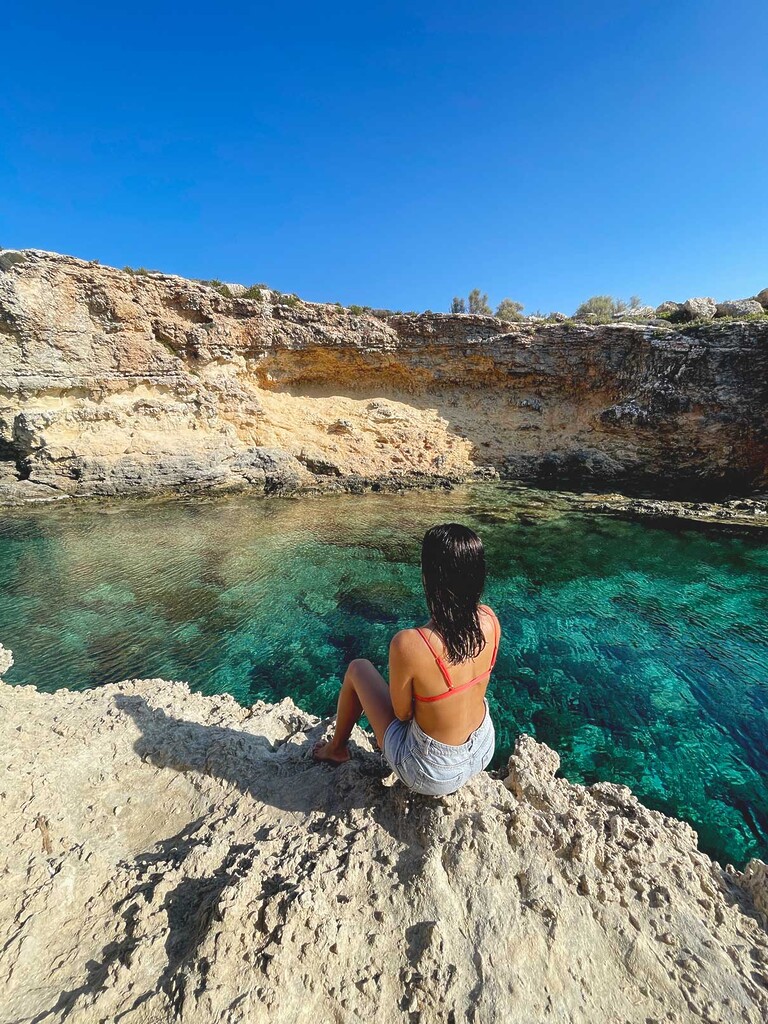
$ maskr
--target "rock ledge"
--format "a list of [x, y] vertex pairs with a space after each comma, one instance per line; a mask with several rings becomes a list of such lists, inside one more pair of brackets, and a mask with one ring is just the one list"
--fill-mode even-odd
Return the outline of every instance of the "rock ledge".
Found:
[[763, 1022], [768, 1014], [767, 866], [753, 861], [744, 873], [721, 868], [698, 850], [691, 827], [643, 807], [626, 788], [604, 783], [586, 789], [556, 778], [558, 755], [527, 736], [520, 737], [504, 780], [484, 773], [452, 797], [434, 801], [412, 796], [386, 774], [365, 733], [356, 732], [356, 757], [338, 770], [314, 765], [309, 748], [325, 726], [290, 702], [241, 708], [230, 696], [202, 697], [183, 684], [144, 679], [88, 691], [44, 693], [0, 683], [2, 774], [0, 897], [0, 965], [3, 981], [0, 1020], [128, 1024], [351, 1021], [567, 1021], [577, 1024], [672, 1022]]

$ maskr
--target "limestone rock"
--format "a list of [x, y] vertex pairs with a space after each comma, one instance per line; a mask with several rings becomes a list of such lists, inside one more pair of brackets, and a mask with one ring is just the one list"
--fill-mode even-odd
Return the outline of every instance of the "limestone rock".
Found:
[[683, 304], [684, 312], [692, 319], [710, 320], [714, 318], [717, 310], [717, 304], [714, 299], [707, 297], [699, 297], [697, 298], [689, 298]]
[[0, 643], [0, 678], [11, 668], [14, 662], [13, 659], [12, 652]]
[[768, 287], [759, 292], [755, 297], [756, 301], [758, 301], [765, 310], [768, 310]]
[[760, 302], [755, 299], [744, 299], [721, 302], [717, 304], [716, 317], [737, 317], [762, 314], [764, 311]]
[[768, 865], [758, 860], [751, 860], [742, 874], [736, 876], [742, 888], [750, 893], [755, 906], [759, 912], [765, 915], [767, 927], [768, 925]]
[[673, 316], [680, 316], [684, 311], [684, 304], [669, 300], [661, 303], [655, 310], [655, 314], [670, 314]]
[[238, 283], [234, 283], [226, 282], [224, 285], [230, 293], [232, 297], [240, 297], [244, 295], [248, 289], [245, 285]]
[[[74, 497], [256, 489], [273, 493], [449, 484], [490, 472], [555, 487], [605, 486], [674, 496], [744, 494], [768, 486], [768, 447], [763, 412], [768, 401], [768, 322], [682, 326], [566, 320], [558, 317], [509, 323], [490, 316], [431, 314], [374, 315], [325, 304], [275, 302], [223, 295], [214, 288], [166, 274], [137, 275], [37, 250], [0, 251], [0, 502], [55, 501]], [[534, 423], [521, 400], [534, 393], [548, 412]], [[648, 420], [606, 410], [632, 410], [648, 410]]]
[[763, 919], [766, 866], [753, 861], [743, 873], [724, 870], [699, 851], [691, 827], [642, 806], [625, 787], [602, 783], [586, 788], [555, 778], [557, 754], [526, 736], [517, 742], [506, 783], [484, 772], [452, 796], [437, 800], [412, 795], [390, 776], [366, 734], [355, 730], [352, 762], [335, 769], [313, 764], [309, 752], [325, 727], [290, 701], [242, 708], [229, 695], [202, 697], [180, 683], [147, 680], [54, 694], [0, 684], [0, 740], [3, 799], [0, 803], [0, 967], [3, 979], [0, 1022], [163, 1024], [314, 1024], [318, 1021], [441, 1024], [448, 1020], [524, 1024], [557, 1018], [575, 1024], [647, 1024], [648, 1020], [762, 1024], [768, 1013], [768, 937]]
[[768, 499], [736, 499], [717, 502], [683, 501], [631, 498], [621, 494], [599, 496], [580, 495], [574, 502], [583, 510], [630, 519], [669, 521], [679, 520], [694, 523], [709, 523], [727, 526], [738, 526], [741, 531], [747, 529], [751, 532], [768, 530]]
[[516, 742], [514, 752], [509, 758], [506, 778], [504, 784], [520, 800], [524, 800], [536, 807], [546, 807], [555, 806], [560, 810], [567, 809], [567, 798], [564, 787], [554, 778], [560, 767], [560, 757], [555, 751], [543, 744], [537, 743], [530, 735], [521, 735]]
[[354, 432], [354, 425], [351, 420], [340, 418], [332, 423], [328, 428], [330, 432], [340, 434], [350, 434]]
[[646, 305], [642, 305], [635, 307], [631, 307], [624, 310], [613, 315], [614, 320], [648, 319], [653, 317], [656, 311], [653, 307]]
[[636, 426], [648, 426], [652, 421], [652, 412], [633, 399], [628, 402], [613, 406], [602, 413], [601, 418], [604, 423], [622, 424], [629, 423]]

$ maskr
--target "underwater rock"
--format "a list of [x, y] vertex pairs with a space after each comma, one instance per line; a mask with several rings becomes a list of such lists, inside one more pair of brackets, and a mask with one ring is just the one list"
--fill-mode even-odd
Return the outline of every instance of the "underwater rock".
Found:
[[505, 778], [482, 773], [454, 795], [437, 800], [412, 795], [389, 775], [366, 733], [354, 731], [352, 761], [337, 768], [315, 765], [309, 754], [325, 725], [286, 701], [242, 707], [230, 695], [204, 696], [156, 678], [51, 694], [0, 683], [0, 749], [3, 753], [0, 811], [0, 918], [1, 1024], [34, 1019], [71, 1024], [177, 1022], [181, 1024], [315, 1024], [319, 1020], [441, 1023], [468, 1020], [528, 1024], [555, 1016], [575, 1024], [647, 1024], [648, 1020], [762, 1024], [768, 1014], [768, 935], [765, 928], [766, 865], [754, 860], [743, 872], [722, 868], [698, 850], [693, 828], [641, 805], [626, 787], [602, 783], [585, 788], [555, 777], [559, 756], [530, 737], [520, 736]]

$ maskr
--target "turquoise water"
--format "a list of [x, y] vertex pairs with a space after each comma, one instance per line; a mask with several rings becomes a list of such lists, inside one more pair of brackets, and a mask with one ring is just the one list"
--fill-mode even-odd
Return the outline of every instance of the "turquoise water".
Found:
[[577, 513], [563, 498], [509, 487], [485, 485], [451, 492], [329, 497], [299, 501], [245, 497], [5, 512], [0, 527], [0, 640], [16, 654], [7, 682], [80, 688], [137, 676], [185, 680], [204, 693], [229, 692], [244, 703], [290, 695], [310, 712], [331, 714], [344, 666], [352, 657], [367, 656], [384, 671], [389, 638], [396, 629], [425, 620], [417, 553], [424, 530], [437, 521], [460, 520], [476, 528], [485, 541], [490, 570], [486, 599], [497, 609], [505, 631], [490, 694], [499, 741], [496, 763], [503, 764], [519, 731], [526, 730], [559, 750], [566, 778], [589, 783], [604, 779], [628, 784], [647, 804], [687, 819], [699, 831], [701, 847], [722, 860], [740, 864], [753, 855], [768, 858], [768, 540], [662, 528]]

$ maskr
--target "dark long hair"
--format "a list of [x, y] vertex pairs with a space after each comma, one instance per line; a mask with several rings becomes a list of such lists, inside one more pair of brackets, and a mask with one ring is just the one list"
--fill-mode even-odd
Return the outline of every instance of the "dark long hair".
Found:
[[478, 612], [478, 606], [485, 582], [485, 558], [482, 542], [475, 532], [462, 524], [448, 523], [429, 528], [423, 539], [421, 560], [424, 588], [428, 607], [451, 662], [461, 662], [477, 656], [486, 643]]

